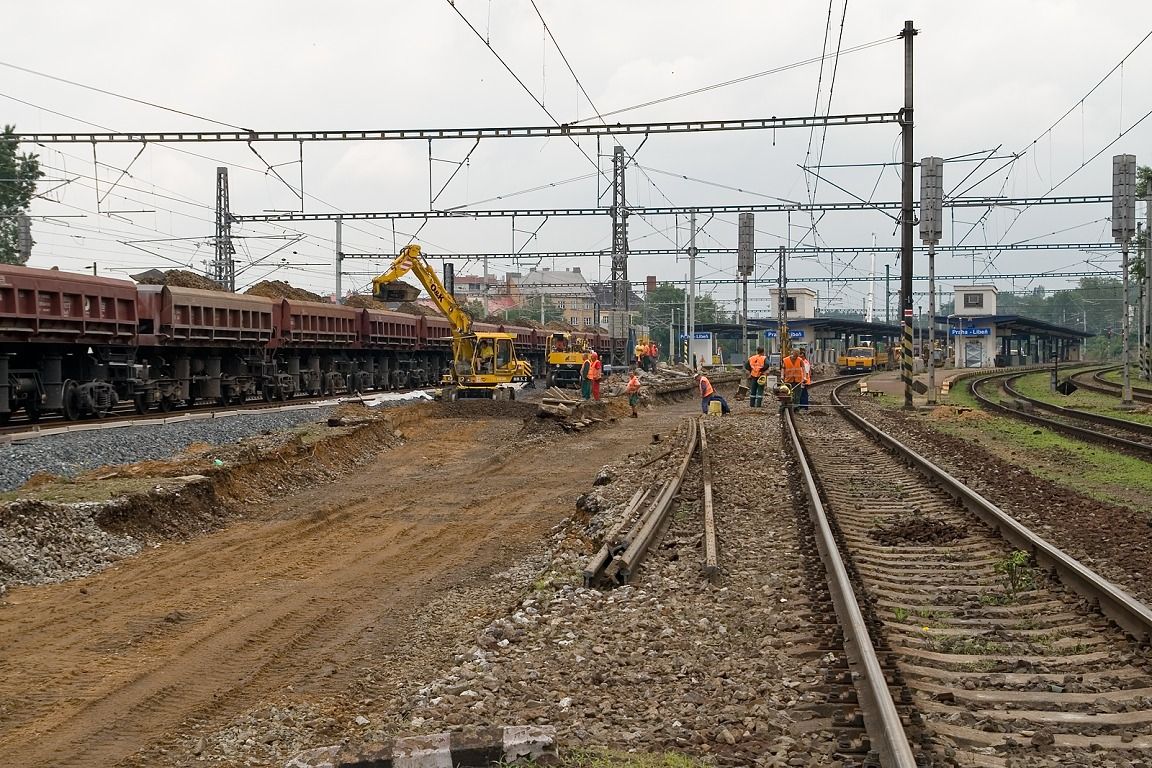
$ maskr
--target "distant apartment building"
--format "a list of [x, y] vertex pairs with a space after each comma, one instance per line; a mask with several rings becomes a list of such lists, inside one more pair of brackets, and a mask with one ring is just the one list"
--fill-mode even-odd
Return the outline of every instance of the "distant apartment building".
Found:
[[562, 270], [539, 269], [533, 268], [526, 273], [509, 272], [506, 277], [508, 292], [519, 296], [523, 302], [532, 297], [543, 295], [550, 304], [563, 312], [564, 321], [576, 327], [595, 327], [598, 321], [598, 307], [595, 295], [578, 266]]

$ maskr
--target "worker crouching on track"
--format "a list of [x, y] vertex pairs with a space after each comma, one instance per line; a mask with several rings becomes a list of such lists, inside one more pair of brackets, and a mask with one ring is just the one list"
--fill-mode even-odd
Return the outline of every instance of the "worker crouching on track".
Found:
[[630, 418], [638, 418], [638, 407], [640, 400], [640, 392], [641, 384], [638, 376], [639, 368], [634, 368], [627, 384], [626, 391], [628, 395], [628, 403], [631, 409]]
[[701, 399], [701, 407], [702, 413], [707, 414], [709, 409], [709, 404], [713, 401], [719, 402], [721, 406], [721, 411], [723, 415], [729, 415], [731, 411], [729, 406], [725, 399], [720, 395], [716, 391], [709, 379], [701, 373], [696, 373], [694, 377], [699, 387], [699, 391]]
[[748, 372], [749, 404], [752, 409], [762, 407], [764, 390], [764, 383], [760, 380], [764, 373], [767, 359], [763, 347], [758, 347], [755, 354], [749, 357], [744, 366]]

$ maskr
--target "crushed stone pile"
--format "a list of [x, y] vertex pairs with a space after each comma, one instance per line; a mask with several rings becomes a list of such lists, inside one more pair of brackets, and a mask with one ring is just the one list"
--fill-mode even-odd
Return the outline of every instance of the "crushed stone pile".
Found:
[[224, 288], [214, 281], [200, 274], [184, 270], [173, 269], [158, 275], [148, 274], [140, 276], [139, 283], [146, 285], [164, 285], [222, 292]]
[[105, 506], [97, 503], [63, 505], [29, 500], [20, 500], [0, 506], [0, 594], [4, 593], [7, 584], [40, 584], [77, 578], [91, 574], [120, 559], [138, 553], [142, 543], [129, 536], [112, 533], [102, 529], [94, 517]]
[[255, 283], [244, 293], [252, 295], [275, 299], [283, 298], [300, 301], [325, 302], [325, 298], [319, 295], [303, 289], [297, 288], [284, 281], [276, 280], [266, 281]]

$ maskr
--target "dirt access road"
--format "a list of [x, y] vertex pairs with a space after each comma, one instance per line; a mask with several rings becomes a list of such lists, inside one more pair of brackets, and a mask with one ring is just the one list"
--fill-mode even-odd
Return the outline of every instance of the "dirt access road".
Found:
[[[669, 433], [684, 415], [698, 411], [692, 399], [579, 434], [558, 434], [519, 448], [520, 419], [423, 418], [404, 427], [406, 442], [340, 482], [307, 490], [256, 510], [226, 529], [183, 543], [164, 544], [85, 580], [59, 585], [17, 588], [0, 608], [0, 752], [9, 764], [38, 767], [192, 764], [197, 759], [178, 746], [192, 732], [207, 732], [286, 690], [300, 697], [341, 696], [361, 670], [384, 664], [425, 628], [427, 606], [463, 585], [502, 570], [538, 548], [550, 529], [572, 512], [575, 496], [587, 490], [600, 467], [650, 443], [652, 432]], [[451, 665], [452, 648], [427, 647], [420, 652]], [[492, 615], [469, 615], [478, 632]]]

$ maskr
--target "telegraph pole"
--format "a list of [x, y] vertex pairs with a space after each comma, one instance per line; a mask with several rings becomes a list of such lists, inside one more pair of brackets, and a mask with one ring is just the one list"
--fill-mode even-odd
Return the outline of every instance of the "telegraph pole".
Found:
[[228, 173], [226, 167], [217, 167], [216, 223], [215, 256], [211, 278], [228, 291], [235, 291], [235, 272], [233, 258], [235, 251], [230, 235], [231, 215], [229, 209]]
[[738, 273], [741, 277], [742, 291], [742, 309], [741, 320], [742, 346], [745, 358], [750, 356], [748, 337], [748, 277], [753, 273], [755, 261], [754, 230], [754, 213], [740, 213], [738, 220]]
[[696, 214], [694, 210], [690, 214], [689, 268], [689, 279], [687, 303], [688, 349], [693, 358], [690, 363], [695, 371], [695, 355], [691, 351], [695, 333], [695, 262], [698, 251], [696, 245]]
[[342, 220], [338, 218], [335, 223], [335, 244], [336, 284], [336, 295], [337, 303], [343, 303], [342, 286], [342, 263], [343, 259], [342, 242]]
[[786, 268], [787, 251], [783, 245], [779, 249], [779, 267], [778, 290], [779, 305], [778, 310], [778, 324], [777, 337], [782, 366], [784, 357], [789, 351], [790, 343], [788, 323], [787, 277]]
[[936, 298], [934, 276], [934, 263], [935, 247], [942, 235], [942, 204], [943, 188], [942, 183], [943, 159], [938, 157], [925, 157], [921, 161], [920, 236], [928, 247], [929, 304], [928, 355], [928, 386], [927, 401], [929, 405], [936, 405], [935, 368], [935, 330]]
[[627, 254], [628, 245], [627, 238], [627, 213], [625, 191], [625, 179], [626, 159], [623, 146], [618, 144], [614, 147], [613, 160], [613, 202], [611, 210], [612, 228], [612, 265], [613, 309], [628, 309], [630, 288], [628, 283]]
[[1130, 376], [1130, 357], [1129, 340], [1130, 336], [1129, 287], [1129, 241], [1134, 233], [1136, 159], [1134, 155], [1122, 154], [1113, 156], [1113, 204], [1112, 229], [1114, 238], [1120, 242], [1122, 251], [1122, 278], [1123, 312], [1121, 329], [1122, 351], [1122, 387], [1121, 406], [1133, 406], [1133, 400]]
[[1143, 282], [1144, 288], [1143, 292], [1144, 300], [1142, 316], [1143, 328], [1143, 359], [1142, 376], [1145, 381], [1152, 381], [1152, 334], [1152, 189], [1148, 189], [1145, 199], [1145, 209], [1146, 215], [1144, 231]]
[[913, 175], [913, 38], [917, 33], [911, 20], [907, 20], [899, 36], [904, 39], [905, 67], [904, 94], [904, 107], [901, 113], [901, 126], [903, 155], [902, 162], [901, 249], [901, 283], [902, 341], [901, 374], [904, 386], [904, 409], [913, 408], [913, 361], [912, 357], [913, 335]]

